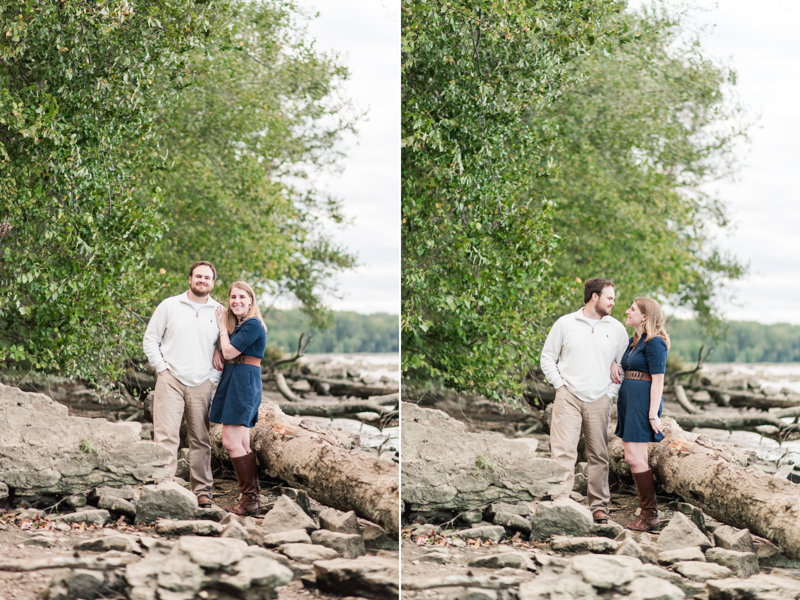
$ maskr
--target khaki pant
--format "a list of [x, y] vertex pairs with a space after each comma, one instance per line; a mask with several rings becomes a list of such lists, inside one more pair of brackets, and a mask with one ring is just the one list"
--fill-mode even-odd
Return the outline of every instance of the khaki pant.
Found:
[[582, 428], [584, 436], [587, 459], [588, 498], [591, 511], [602, 510], [607, 511], [610, 498], [608, 447], [608, 429], [612, 400], [607, 395], [594, 402], [584, 402], [571, 393], [565, 385], [557, 390], [552, 416], [550, 440], [552, 458], [568, 469], [568, 476], [566, 481], [567, 493], [571, 491], [574, 484], [574, 471], [578, 453], [578, 446]]
[[198, 386], [187, 386], [182, 383], [167, 370], [159, 374], [155, 388], [153, 413], [154, 421], [154, 441], [171, 453], [170, 476], [174, 477], [177, 466], [177, 453], [180, 441], [180, 429], [182, 420], [185, 416], [189, 442], [190, 483], [192, 490], [196, 495], [206, 494], [211, 496], [213, 480], [210, 466], [211, 450], [208, 415], [211, 400], [212, 382], [207, 380]]

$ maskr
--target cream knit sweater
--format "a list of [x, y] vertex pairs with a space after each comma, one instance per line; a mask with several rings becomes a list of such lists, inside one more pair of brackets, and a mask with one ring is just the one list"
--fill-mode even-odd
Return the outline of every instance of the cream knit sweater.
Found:
[[158, 305], [149, 322], [143, 339], [143, 348], [150, 364], [160, 373], [167, 368], [182, 384], [194, 387], [209, 379], [213, 382], [218, 382], [222, 373], [214, 369], [212, 365], [214, 346], [220, 333], [216, 321], [215, 310], [220, 304], [209, 296], [207, 302], [197, 310], [188, 302], [188, 291], [182, 294], [168, 298]]
[[596, 401], [606, 394], [613, 398], [617, 396], [620, 386], [611, 382], [610, 367], [614, 359], [619, 363], [623, 356], [629, 340], [625, 327], [617, 320], [609, 315], [594, 324], [586, 318], [581, 308], [577, 312], [565, 315], [558, 319], [551, 329], [546, 339], [541, 355], [541, 367], [548, 381], [557, 389], [564, 385], [576, 396], [583, 401], [590, 402]]

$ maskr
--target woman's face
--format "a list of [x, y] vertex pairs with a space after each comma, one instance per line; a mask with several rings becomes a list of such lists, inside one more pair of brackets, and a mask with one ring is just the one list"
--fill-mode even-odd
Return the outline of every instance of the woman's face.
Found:
[[625, 324], [632, 327], [637, 328], [643, 324], [645, 320], [645, 315], [641, 311], [635, 302], [634, 302], [628, 310], [626, 310], [627, 319]]
[[237, 317], [243, 317], [248, 311], [251, 304], [251, 300], [249, 294], [244, 290], [235, 287], [230, 291], [229, 302], [229, 310]]

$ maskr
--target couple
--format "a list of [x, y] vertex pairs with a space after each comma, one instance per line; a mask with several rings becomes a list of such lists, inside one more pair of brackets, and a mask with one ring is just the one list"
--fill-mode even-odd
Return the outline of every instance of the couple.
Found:
[[610, 279], [594, 278], [584, 284], [584, 308], [559, 318], [549, 332], [541, 354], [541, 367], [547, 379], [557, 390], [551, 421], [551, 457], [568, 469], [567, 490], [572, 490], [578, 442], [583, 428], [587, 458], [588, 498], [595, 523], [606, 523], [608, 519], [609, 488], [608, 429], [612, 400], [619, 393], [617, 408], [618, 418], [615, 434], [623, 439], [625, 461], [630, 467], [639, 495], [641, 513], [635, 522], [624, 525], [634, 531], [648, 531], [657, 527], [659, 523], [653, 476], [649, 467], [647, 443], [663, 440], [660, 421], [667, 354], [670, 342], [664, 326], [664, 319], [659, 303], [649, 298], [636, 298], [626, 313], [626, 325], [634, 328], [634, 335], [629, 340], [624, 325], [609, 315], [615, 303], [615, 285]]
[[[216, 270], [210, 262], [198, 261], [189, 268], [189, 290], [161, 302], [150, 319], [143, 341], [145, 354], [158, 373], [153, 406], [154, 441], [169, 451], [171, 476], [175, 475], [182, 417], [186, 419], [189, 447], [190, 483], [200, 507], [210, 507], [212, 503], [211, 445], [209, 434], [209, 421], [222, 424], [222, 444], [229, 454], [238, 479], [241, 496], [238, 504], [225, 510], [240, 515], [257, 514], [260, 510], [257, 462], [250, 446], [249, 429], [255, 425], [262, 396], [261, 363], [266, 347], [266, 328], [251, 287], [240, 280], [228, 287], [228, 310], [209, 296], [216, 279]], [[212, 403], [211, 392], [215, 382], [219, 382]]]

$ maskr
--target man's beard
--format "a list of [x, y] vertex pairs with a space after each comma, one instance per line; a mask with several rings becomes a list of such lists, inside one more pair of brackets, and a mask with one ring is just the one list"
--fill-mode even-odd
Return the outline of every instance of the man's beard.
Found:
[[208, 295], [209, 293], [208, 286], [203, 289], [197, 289], [194, 285], [190, 285], [190, 288], [193, 294], [198, 297], [204, 297]]
[[595, 312], [602, 318], [610, 315], [610, 309], [606, 307], [600, 307], [598, 304], [595, 308]]

